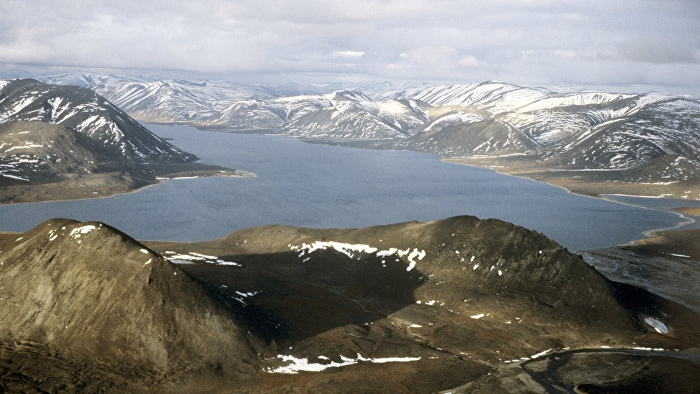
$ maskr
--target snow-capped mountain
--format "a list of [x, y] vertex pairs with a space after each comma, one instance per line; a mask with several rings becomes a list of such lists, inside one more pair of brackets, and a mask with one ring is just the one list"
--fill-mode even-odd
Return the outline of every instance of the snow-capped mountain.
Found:
[[536, 160], [549, 169], [584, 171], [625, 171], [638, 173], [622, 177], [629, 181], [680, 181], [700, 175], [700, 100], [654, 94], [627, 94], [567, 88], [563, 90], [525, 87], [501, 82], [490, 82], [459, 85], [426, 85], [419, 87], [392, 89], [382, 86], [371, 86], [367, 90], [347, 89], [322, 92], [327, 86], [308, 87], [309, 94], [297, 86], [238, 85], [233, 83], [182, 80], [146, 81], [110, 76], [77, 74], [52, 77], [55, 82], [80, 84], [95, 89], [138, 119], [156, 122], [183, 122], [200, 127], [244, 129], [260, 129], [308, 138], [334, 139], [342, 141], [383, 141], [382, 145], [430, 152], [450, 157], [520, 157], [526, 160]]
[[64, 74], [41, 79], [46, 82], [56, 84], [80, 86], [94, 90], [108, 99], [117, 106], [139, 120], [155, 122], [186, 122], [203, 124], [217, 118], [222, 111], [236, 102], [257, 96], [255, 92], [250, 91], [239, 88], [234, 89], [232, 85], [218, 84], [214, 82], [179, 80], [159, 80], [153, 81], [137, 78], [95, 74]]
[[462, 156], [497, 156], [528, 155], [535, 154], [540, 147], [537, 143], [511, 124], [495, 120], [489, 117], [466, 111], [456, 110], [438, 118], [423, 129], [407, 142], [405, 146], [410, 149], [437, 153], [447, 157]]
[[[156, 175], [204, 168], [195, 162], [197, 156], [184, 152], [157, 136], [98, 94], [88, 89], [74, 86], [46, 84], [35, 80], [27, 79], [4, 82], [0, 85], [0, 182], [6, 186], [17, 185], [21, 187], [56, 182], [69, 182], [75, 190], [61, 197], [74, 198], [115, 190], [121, 191], [154, 182]], [[26, 190], [9, 193], [15, 197], [33, 195]], [[34, 197], [40, 200], [52, 195], [45, 190]], [[62, 192], [71, 188], [65, 184]]]
[[59, 125], [77, 132], [99, 143], [108, 152], [115, 157], [137, 162], [164, 161], [193, 161], [195, 157], [180, 150], [152, 133], [125, 113], [101, 96], [89, 89], [72, 86], [45, 84], [38, 81], [30, 80], [15, 80], [6, 84], [0, 92], [0, 123], [16, 121], [33, 121]]
[[251, 85], [238, 84], [222, 81], [194, 81], [180, 79], [162, 80], [152, 80], [96, 74], [65, 74], [41, 79], [47, 82], [80, 86], [95, 90], [135, 118], [146, 122], [167, 123], [186, 123], [201, 127], [240, 129], [265, 129], [297, 136], [335, 138], [402, 138], [428, 119], [420, 109], [393, 99], [383, 101], [374, 99], [357, 90], [322, 91], [326, 86], [299, 86], [291, 84]]
[[256, 99], [241, 100], [225, 109], [216, 120], [209, 125], [213, 127], [219, 126], [227, 128], [242, 129], [266, 129], [274, 132], [282, 130], [289, 122], [303, 116], [329, 107], [331, 103], [322, 96], [309, 96], [303, 95], [278, 98], [268, 100]]
[[[700, 173], [700, 102], [692, 99], [651, 94], [614, 94], [602, 92], [556, 92], [495, 83], [434, 87], [396, 93], [395, 98], [419, 100], [432, 105], [429, 115], [440, 109], [453, 108], [449, 114], [431, 118], [431, 123], [417, 134], [412, 147], [449, 156], [506, 155], [519, 153], [543, 160], [547, 165], [570, 170], [632, 170], [647, 166], [654, 167], [655, 173], [648, 173], [628, 180], [661, 180], [672, 181], [687, 180]], [[680, 167], [668, 166], [663, 170], [657, 166], [668, 158]], [[440, 128], [443, 132], [435, 133], [435, 128]]]
[[[157, 79], [146, 77], [129, 77], [106, 74], [84, 74], [80, 73], [48, 76], [39, 79], [47, 83], [79, 86], [91, 89], [102, 95], [135, 118], [144, 121], [159, 123], [185, 123], [203, 127], [207, 126], [248, 129], [253, 128], [274, 128], [279, 126], [277, 119], [279, 112], [276, 105], [269, 105], [268, 101], [283, 97], [296, 96], [300, 94], [323, 94], [342, 85], [330, 84], [299, 85], [291, 83], [244, 84], [221, 80], [179, 79]], [[256, 111], [256, 105], [261, 105], [263, 109]]]
[[[410, 136], [415, 129], [427, 120], [426, 114], [416, 105], [407, 100], [392, 100], [378, 101], [372, 99], [360, 91], [339, 91], [319, 97], [316, 111], [297, 112], [296, 116], [292, 117], [283, 128], [284, 133], [311, 138], [387, 139], [402, 140]], [[316, 98], [304, 98], [287, 100], [297, 107], [304, 107], [303, 103]]]

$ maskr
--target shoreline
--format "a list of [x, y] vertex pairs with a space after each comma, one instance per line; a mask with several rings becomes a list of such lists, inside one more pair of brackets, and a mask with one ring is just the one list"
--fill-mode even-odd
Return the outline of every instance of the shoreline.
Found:
[[[651, 196], [639, 194], [609, 193], [599, 190], [585, 192], [565, 186], [550, 179], [534, 177], [518, 171], [511, 171], [505, 166], [490, 165], [486, 163], [473, 161], [466, 157], [447, 157], [438, 155], [443, 162], [490, 170], [500, 174], [543, 183], [549, 186], [562, 189], [567, 193], [584, 197], [600, 199], [610, 202], [658, 212], [669, 212], [679, 217], [681, 222], [671, 227], [647, 229], [641, 232], [643, 236], [623, 244], [609, 246], [611, 247], [633, 245], [639, 242], [653, 237], [665, 231], [674, 231], [698, 222], [692, 216], [700, 216], [700, 207], [673, 208], [661, 209], [620, 201], [606, 197], [606, 195], [615, 195], [646, 198], [656, 198], [670, 200], [670, 197], [662, 196]], [[76, 197], [36, 199], [32, 200], [12, 202], [0, 202], [0, 205], [8, 205], [47, 202], [76, 201], [110, 197], [122, 194], [136, 193], [149, 187], [157, 185], [167, 180], [189, 179], [222, 176], [247, 178], [257, 176], [253, 173], [241, 170], [232, 170], [226, 169], [226, 171], [211, 172], [215, 170], [198, 170], [202, 172], [210, 172], [204, 175], [186, 175], [187, 171], [165, 174], [155, 177], [155, 181], [141, 186], [124, 190], [113, 189], [103, 194], [104, 189], [98, 193], [92, 190], [93, 195], [88, 195], [89, 191], [83, 191], [82, 195]], [[633, 188], [645, 187], [649, 185], [625, 184], [624, 187]], [[304, 142], [317, 142], [293, 136], [288, 136]], [[591, 188], [595, 189], [596, 182], [583, 182]], [[199, 130], [213, 132], [218, 132], [218, 129], [211, 128]], [[32, 187], [41, 189], [47, 185], [33, 185]], [[66, 194], [75, 193], [76, 189], [65, 191]], [[689, 199], [685, 201], [692, 201], [700, 203], [700, 200]], [[53, 184], [56, 188], [62, 188], [57, 184]], [[247, 130], [238, 132], [248, 134]], [[223, 167], [214, 166], [218, 169]], [[324, 140], [319, 143], [326, 143]], [[421, 152], [431, 154], [430, 152]]]
[[[544, 183], [550, 186], [560, 188], [571, 194], [587, 197], [605, 199], [602, 195], [627, 195], [631, 197], [674, 199], [700, 202], [700, 187], [690, 187], [689, 195], [693, 193], [697, 194], [695, 198], [679, 197], [673, 197], [673, 194], [661, 193], [655, 195], [639, 194], [628, 194], [617, 192], [618, 188], [626, 190], [644, 188], [662, 188], [672, 185], [677, 185], [678, 181], [667, 184], [629, 183], [622, 183], [598, 181], [582, 181], [567, 177], [566, 182], [558, 182], [552, 177], [545, 176], [558, 172], [545, 169], [529, 172], [510, 171], [505, 165], [490, 165], [478, 160], [480, 158], [473, 158], [462, 156], [450, 157], [424, 151], [407, 149], [407, 151], [431, 154], [439, 156], [443, 162], [490, 170], [502, 175], [511, 176], [532, 181]], [[352, 142], [360, 142], [353, 139], [332, 139], [289, 136], [305, 143], [336, 144], [348, 147], [382, 150], [384, 149], [363, 145], [357, 145]], [[499, 159], [504, 157], [483, 158], [489, 160]], [[371, 141], [385, 141], [385, 139], [376, 139]], [[562, 172], [571, 170], [563, 170]]]
[[[553, 175], [557, 173], [570, 172], [575, 170], [566, 170], [534, 169], [527, 167], [527, 163], [521, 163], [526, 166], [522, 172], [510, 169], [503, 163], [496, 161], [492, 165], [481, 160], [491, 160], [506, 159], [511, 156], [478, 158], [466, 156], [460, 156], [450, 157], [425, 151], [406, 149], [398, 149], [414, 152], [420, 152], [439, 156], [443, 162], [451, 163], [492, 170], [499, 174], [512, 176], [533, 181], [542, 182], [553, 187], [559, 187], [572, 194], [600, 199], [604, 195], [628, 195], [633, 197], [675, 199], [700, 202], [700, 187], [692, 185], [679, 184], [679, 182], [661, 183], [632, 183], [609, 181], [588, 181], [571, 178], [563, 178], [559, 183]], [[366, 139], [320, 138], [306, 137], [276, 133], [271, 129], [231, 129], [216, 127], [211, 127], [189, 124], [189, 126], [202, 131], [231, 133], [275, 135], [290, 137], [306, 143], [312, 143], [378, 150], [386, 149], [370, 145], [373, 142], [383, 142], [391, 140], [390, 138]], [[656, 194], [637, 194], [622, 193], [623, 190], [658, 189]], [[673, 193], [668, 193], [669, 186], [673, 186], [679, 190], [690, 189], [687, 193], [678, 193], [683, 195], [677, 196]], [[155, 123], [161, 125], [168, 125], [168, 123]], [[183, 125], [178, 122], [172, 125]], [[393, 147], [388, 150], [397, 149]]]
[[[684, 219], [686, 221], [676, 224], [678, 225], [672, 227], [652, 229], [644, 231], [645, 238], [642, 238], [620, 246], [635, 245], [637, 242], [656, 237], [660, 233], [678, 230], [686, 226], [690, 226], [698, 221], [694, 217], [699, 216], [695, 214], [683, 212], [683, 207], [677, 207], [670, 210], [664, 209], [653, 208], [617, 200], [607, 197], [608, 195], [613, 196], [621, 196], [647, 198], [656, 198], [653, 197], [613, 194], [609, 194], [607, 195], [602, 195], [601, 198], [607, 201], [637, 208], [660, 212], [668, 212], [677, 215], [680, 219]], [[700, 211], [700, 207], [693, 207], [689, 208], [690, 212]]]
[[[117, 187], [104, 189], [99, 192], [84, 190], [77, 192], [75, 186], [61, 186], [59, 182], [49, 184], [27, 185], [21, 187], [38, 190], [47, 187], [60, 189], [65, 194], [75, 194], [77, 197], [71, 197], [43, 199], [31, 198], [35, 196], [28, 196], [27, 200], [13, 201], [0, 201], [0, 206], [5, 205], [27, 204], [87, 200], [99, 199], [113, 197], [118, 195], [136, 193], [169, 180], [190, 179], [214, 177], [251, 178], [258, 176], [254, 173], [242, 170], [227, 170], [221, 174], [217, 173], [209, 174], [181, 176], [174, 175], [172, 176], [164, 175], [156, 176], [153, 182], [132, 188]], [[88, 192], [93, 194], [89, 196]], [[33, 194], [38, 195], [38, 193]]]
[[570, 194], [577, 195], [582, 197], [600, 199], [612, 203], [620, 204], [637, 208], [642, 209], [660, 212], [668, 212], [676, 215], [685, 221], [671, 227], [646, 230], [642, 233], [645, 237], [616, 246], [626, 246], [645, 239], [652, 238], [658, 233], [666, 231], [673, 231], [698, 222], [694, 217], [700, 217], [700, 206], [696, 207], [676, 207], [669, 209], [659, 209], [612, 199], [606, 196], [620, 196], [638, 198], [673, 200], [694, 201], [700, 204], [700, 200], [690, 199], [682, 199], [659, 196], [655, 196], [600, 192], [596, 193], [581, 193], [559, 184], [549, 182], [545, 180], [533, 178], [525, 175], [514, 173], [501, 171], [497, 168], [488, 166], [462, 162], [454, 158], [442, 157], [443, 162], [483, 169], [491, 170], [499, 174], [537, 182], [544, 183], [552, 187], [559, 188]]
[[[600, 198], [604, 195], [624, 195], [632, 197], [674, 199], [700, 202], [700, 187], [695, 185], [687, 185], [674, 182], [665, 184], [657, 183], [631, 183], [607, 181], [589, 181], [571, 178], [557, 178], [553, 176], [558, 172], [545, 169], [527, 171], [523, 170], [519, 171], [500, 164], [490, 164], [467, 157], [448, 157], [442, 156], [442, 160], [446, 162], [475, 167], [489, 169], [501, 174], [545, 183], [551, 186], [559, 187], [570, 193], [589, 197]], [[678, 196], [674, 194], [676, 189], [687, 189]], [[655, 192], [640, 194], [640, 189], [653, 190]]]

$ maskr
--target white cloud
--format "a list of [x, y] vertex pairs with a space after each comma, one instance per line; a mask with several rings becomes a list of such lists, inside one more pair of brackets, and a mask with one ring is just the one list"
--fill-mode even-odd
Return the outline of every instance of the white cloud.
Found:
[[333, 51], [332, 54], [334, 57], [349, 58], [358, 58], [364, 56], [365, 52], [363, 51], [358, 51], [340, 50], [336, 50], [338, 51]]
[[476, 67], [481, 65], [482, 63], [474, 56], [470, 55], [466, 55], [459, 59], [459, 65], [469, 67]]
[[436, 46], [423, 46], [409, 50], [400, 54], [399, 57], [413, 64], [421, 64], [434, 65], [446, 62], [453, 62], [459, 53], [455, 48], [443, 45], [438, 45]]
[[353, 2], [324, 0], [293, 1], [289, 0], [248, 1], [206, 0], [199, 1], [161, 0], [95, 2], [86, 0], [56, 0], [50, 3], [34, 4], [25, 0], [4, 0], [0, 21], [0, 63], [28, 63], [82, 67], [104, 67], [179, 70], [226, 73], [240, 72], [289, 73], [294, 72], [340, 74], [348, 72], [391, 78], [446, 80], [468, 82], [489, 79], [501, 79], [519, 83], [599, 82], [698, 84], [698, 54], [700, 50], [700, 3], [693, 0], [663, 2], [622, 0], [558, 1], [498, 0], [488, 2], [453, 0], [358, 0]]

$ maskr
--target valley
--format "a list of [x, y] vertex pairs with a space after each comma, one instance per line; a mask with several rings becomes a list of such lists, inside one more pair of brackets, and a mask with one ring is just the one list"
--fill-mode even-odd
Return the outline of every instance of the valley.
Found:
[[[108, 75], [68, 74], [44, 79], [0, 82], [0, 223], [23, 229], [0, 234], [0, 392], [52, 392], [257, 393], [316, 392], [507, 393], [698, 392], [695, 376], [700, 372], [697, 227], [700, 171], [699, 101], [684, 97], [530, 88], [495, 81], [478, 84], [351, 88], [344, 86], [316, 86], [302, 93], [297, 85], [244, 86], [206, 81], [152, 81]], [[587, 196], [614, 194], [666, 197], [670, 206], [584, 197], [521, 178], [535, 179]], [[687, 226], [689, 231], [660, 231]], [[517, 176], [505, 177], [482, 167]]]
[[[499, 82], [464, 85], [443, 85], [389, 89], [382, 85], [367, 85], [364, 90], [335, 85], [313, 87], [289, 85], [246, 85], [215, 81], [151, 80], [94, 74], [66, 74], [43, 78], [55, 88], [72, 84], [94, 90], [140, 121], [169, 124], [186, 124], [204, 129], [234, 132], [284, 134], [307, 141], [377, 149], [405, 149], [439, 154], [450, 162], [487, 167], [505, 173], [542, 181], [585, 195], [626, 194], [700, 200], [700, 166], [696, 154], [700, 147], [699, 102], [690, 98], [667, 96], [655, 93], [622, 94], [585, 90], [553, 90], [525, 87]], [[84, 109], [98, 113], [94, 103], [73, 104], [76, 109], [71, 109], [65, 97], [89, 97], [91, 93], [60, 93], [74, 88], [63, 87], [43, 98], [29, 98], [23, 91], [4, 82], [3, 88], [16, 97], [2, 99], [5, 110], [0, 109], [0, 120], [9, 128], [11, 121], [40, 121], [59, 126], [84, 128], [91, 122], [100, 127], [117, 127], [128, 115], [110, 116], [118, 122], [110, 124], [103, 118], [74, 116], [75, 110]], [[108, 176], [104, 190], [83, 190], [78, 186], [56, 198], [84, 198], [131, 190], [154, 182], [154, 172], [179, 172], [172, 169], [134, 169], [120, 164], [117, 172], [101, 168]], [[30, 163], [35, 157], [13, 158], [2, 166], [3, 181], [13, 187], [5, 201], [43, 201], [42, 193], [29, 191], [15, 163]], [[199, 175], [216, 174], [216, 169], [188, 161]], [[126, 154], [139, 145], [133, 140], [119, 148]], [[70, 171], [83, 177], [95, 170], [88, 165], [80, 171]], [[109, 142], [108, 130], [103, 137], [94, 137]], [[133, 151], [133, 158], [144, 152]], [[42, 109], [35, 107], [44, 100]], [[87, 163], [96, 161], [86, 157]]]
[[203, 131], [187, 126], [148, 125], [154, 133], [200, 158], [202, 162], [226, 168], [243, 168], [254, 173], [257, 177], [237, 177], [182, 178], [162, 181], [136, 192], [95, 199], [0, 205], [0, 231], [24, 231], [54, 217], [65, 217], [80, 220], [98, 220], [112, 225], [139, 239], [197, 241], [221, 237], [232, 231], [268, 224], [278, 224], [316, 228], [359, 227], [414, 220], [426, 221], [468, 213], [481, 218], [496, 218], [541, 232], [574, 252], [623, 244], [642, 238], [647, 230], [675, 227], [690, 222], [690, 216], [682, 217], [671, 208], [700, 206], [695, 200], [667, 200], [671, 205], [652, 210], [645, 208], [656, 199], [634, 199], [625, 204], [573, 194], [540, 182], [499, 174], [491, 170], [448, 163], [436, 155], [409, 151], [360, 149], [321, 144], [309, 144], [284, 136]]
[[619, 93], [570, 88], [550, 89], [520, 86], [496, 81], [459, 85], [428, 85], [391, 88], [381, 84], [363, 86], [333, 85], [311, 87], [287, 85], [238, 85], [217, 81], [153, 80], [94, 74], [66, 74], [45, 78], [55, 83], [70, 83], [95, 89], [139, 119], [150, 122], [186, 124], [201, 128], [249, 131], [260, 130], [298, 137], [304, 140], [381, 149], [407, 149], [438, 154], [451, 161], [494, 168], [505, 173], [541, 180], [589, 195], [617, 192], [700, 200], [700, 164], [696, 159], [700, 146], [700, 104], [696, 99], [653, 93]]

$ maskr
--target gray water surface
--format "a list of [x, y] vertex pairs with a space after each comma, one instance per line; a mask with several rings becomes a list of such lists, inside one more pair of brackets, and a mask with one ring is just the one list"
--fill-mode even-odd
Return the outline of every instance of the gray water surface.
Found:
[[600, 248], [624, 243], [641, 238], [646, 230], [673, 227], [685, 220], [677, 214], [662, 210], [650, 210], [572, 194], [560, 188], [529, 180], [498, 174], [490, 170], [443, 162], [439, 156], [416, 152], [373, 150], [304, 143], [290, 137], [203, 131], [184, 126], [147, 125], [149, 129], [183, 149], [199, 156], [202, 162], [253, 172], [255, 178], [233, 178], [221, 177], [169, 180], [133, 193], [86, 200], [0, 205], [0, 231], [25, 231], [50, 218], [59, 217], [106, 222], [140, 240], [200, 241], [220, 237], [236, 230], [266, 224], [280, 224], [319, 228], [359, 227], [415, 220], [426, 221], [458, 215], [472, 215], [482, 218], [498, 218], [541, 232], [574, 251]]

